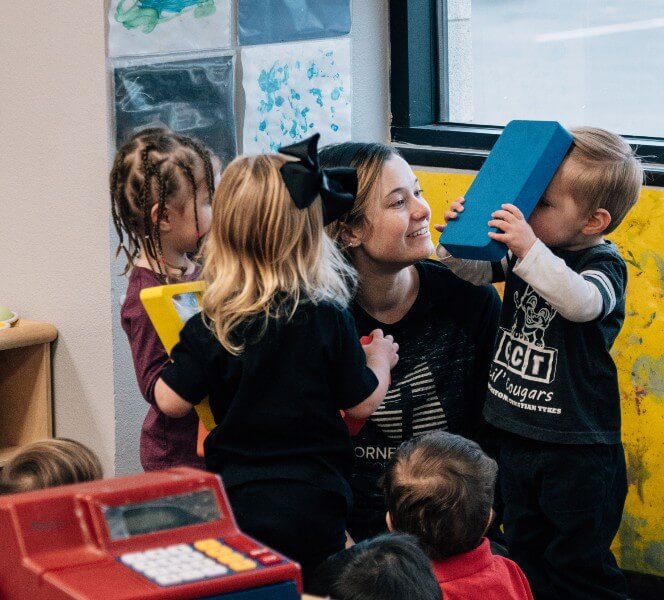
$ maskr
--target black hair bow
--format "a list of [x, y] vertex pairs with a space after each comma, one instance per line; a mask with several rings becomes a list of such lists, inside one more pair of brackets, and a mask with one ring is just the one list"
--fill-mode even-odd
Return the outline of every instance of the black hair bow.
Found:
[[320, 193], [322, 199], [324, 223], [326, 225], [334, 221], [344, 214], [350, 211], [354, 203], [358, 187], [356, 169], [348, 167], [339, 167], [324, 169], [320, 168], [317, 146], [321, 134], [314, 135], [295, 144], [281, 148], [278, 152], [301, 159], [296, 162], [287, 162], [280, 169], [281, 176], [294, 202], [298, 208], [303, 209], [309, 206]]

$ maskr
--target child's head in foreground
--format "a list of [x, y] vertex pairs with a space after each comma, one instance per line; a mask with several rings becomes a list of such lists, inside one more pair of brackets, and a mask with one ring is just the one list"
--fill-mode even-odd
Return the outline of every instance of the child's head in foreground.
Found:
[[574, 139], [569, 153], [557, 171], [539, 203], [528, 220], [534, 232], [547, 246], [573, 250], [593, 243], [603, 235], [612, 232], [621, 222], [637, 201], [643, 180], [643, 168], [631, 147], [622, 137], [605, 130], [591, 127], [582, 127], [569, 130]]
[[268, 318], [291, 317], [301, 300], [329, 301], [347, 305], [351, 297], [355, 279], [354, 270], [345, 261], [341, 252], [325, 232], [323, 207], [320, 195], [307, 206], [301, 208], [297, 206], [284, 181], [281, 168], [294, 159], [283, 154], [237, 156], [225, 169], [214, 196], [211, 227], [203, 252], [205, 259], [202, 277], [209, 283], [203, 298], [203, 312], [214, 322], [217, 338], [228, 351], [236, 354], [242, 351], [247, 335], [237, 335], [243, 325], [253, 320], [266, 326]]
[[136, 259], [143, 252], [155, 271], [168, 277], [168, 262], [174, 255], [197, 251], [199, 241], [209, 227], [209, 207], [213, 197], [215, 173], [218, 168], [218, 159], [198, 140], [171, 131], [165, 128], [148, 128], [140, 131], [128, 139], [117, 152], [110, 176], [110, 186], [113, 222], [119, 238], [118, 253], [123, 250], [127, 258], [126, 272], [133, 267]]
[[420, 547], [415, 537], [401, 533], [389, 533], [365, 540], [333, 555], [317, 568], [312, 579], [309, 593], [321, 596], [329, 596], [337, 600], [440, 600], [442, 596], [440, 586], [433, 572], [431, 563]]
[[461, 436], [445, 432], [435, 432], [403, 442], [389, 464], [383, 479], [383, 486], [388, 512], [388, 525], [392, 529], [414, 535], [431, 560], [438, 560], [470, 551], [479, 545], [492, 517], [492, 508], [497, 471], [497, 464], [482, 451], [478, 444]]
[[85, 482], [100, 479], [104, 476], [99, 459], [88, 447], [74, 440], [63, 438], [54, 438], [34, 442], [21, 449], [7, 462], [0, 474], [0, 486], [5, 493], [16, 493], [53, 487], [61, 485]]

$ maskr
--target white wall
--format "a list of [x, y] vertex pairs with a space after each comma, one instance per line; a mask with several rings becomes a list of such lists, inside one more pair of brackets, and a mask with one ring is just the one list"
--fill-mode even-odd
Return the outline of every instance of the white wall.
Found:
[[[138, 437], [146, 406], [137, 389], [126, 339], [119, 326], [118, 303], [126, 282], [116, 275], [122, 270], [121, 261], [113, 262], [114, 238], [111, 232], [107, 177], [109, 166], [109, 122], [104, 40], [105, 14], [102, 1], [68, 0], [66, 11], [60, 3], [24, 2], [6, 3], [0, 23], [0, 141], [1, 145], [0, 177], [0, 304], [6, 304], [27, 318], [52, 322], [60, 332], [54, 355], [55, 434], [75, 438], [92, 447], [101, 456], [107, 475], [138, 471]], [[360, 141], [388, 141], [388, 3], [384, 0], [356, 0], [352, 3], [353, 139]]]
[[389, 108], [389, 39], [388, 0], [352, 0], [352, 84], [353, 88], [352, 127], [353, 141], [387, 142], [389, 138], [390, 113]]
[[108, 125], [103, 10], [102, 3], [85, 0], [68, 0], [65, 7], [63, 3], [33, 2], [4, 2], [0, 22], [0, 255], [0, 304], [6, 304], [25, 318], [53, 323], [60, 330], [53, 360], [55, 433], [85, 442], [100, 455], [106, 472], [112, 474], [115, 454], [112, 341], [109, 261], [107, 172], [108, 166], [107, 131]]

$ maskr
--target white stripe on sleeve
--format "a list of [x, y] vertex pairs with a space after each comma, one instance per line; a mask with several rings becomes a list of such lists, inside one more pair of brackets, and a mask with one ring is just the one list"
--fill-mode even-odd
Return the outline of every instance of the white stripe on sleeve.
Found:
[[603, 298], [597, 285], [589, 281], [568, 267], [564, 260], [554, 255], [549, 248], [538, 239], [522, 260], [517, 261], [514, 272], [527, 283], [563, 317], [573, 322], [585, 322], [593, 320], [601, 315], [604, 304]]
[[591, 279], [597, 282], [605, 292], [609, 303], [608, 307], [605, 309], [604, 314], [608, 314], [613, 311], [616, 305], [616, 294], [613, 286], [610, 280], [605, 273], [595, 270], [588, 270], [580, 273], [580, 275], [587, 279]]

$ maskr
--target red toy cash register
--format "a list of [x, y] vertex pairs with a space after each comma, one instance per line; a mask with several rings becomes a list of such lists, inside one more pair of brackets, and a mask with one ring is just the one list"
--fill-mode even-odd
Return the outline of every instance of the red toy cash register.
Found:
[[155, 599], [298, 600], [302, 585], [299, 566], [239, 531], [218, 476], [189, 468], [180, 468], [4, 496], [0, 499], [0, 600], [150, 600]]

